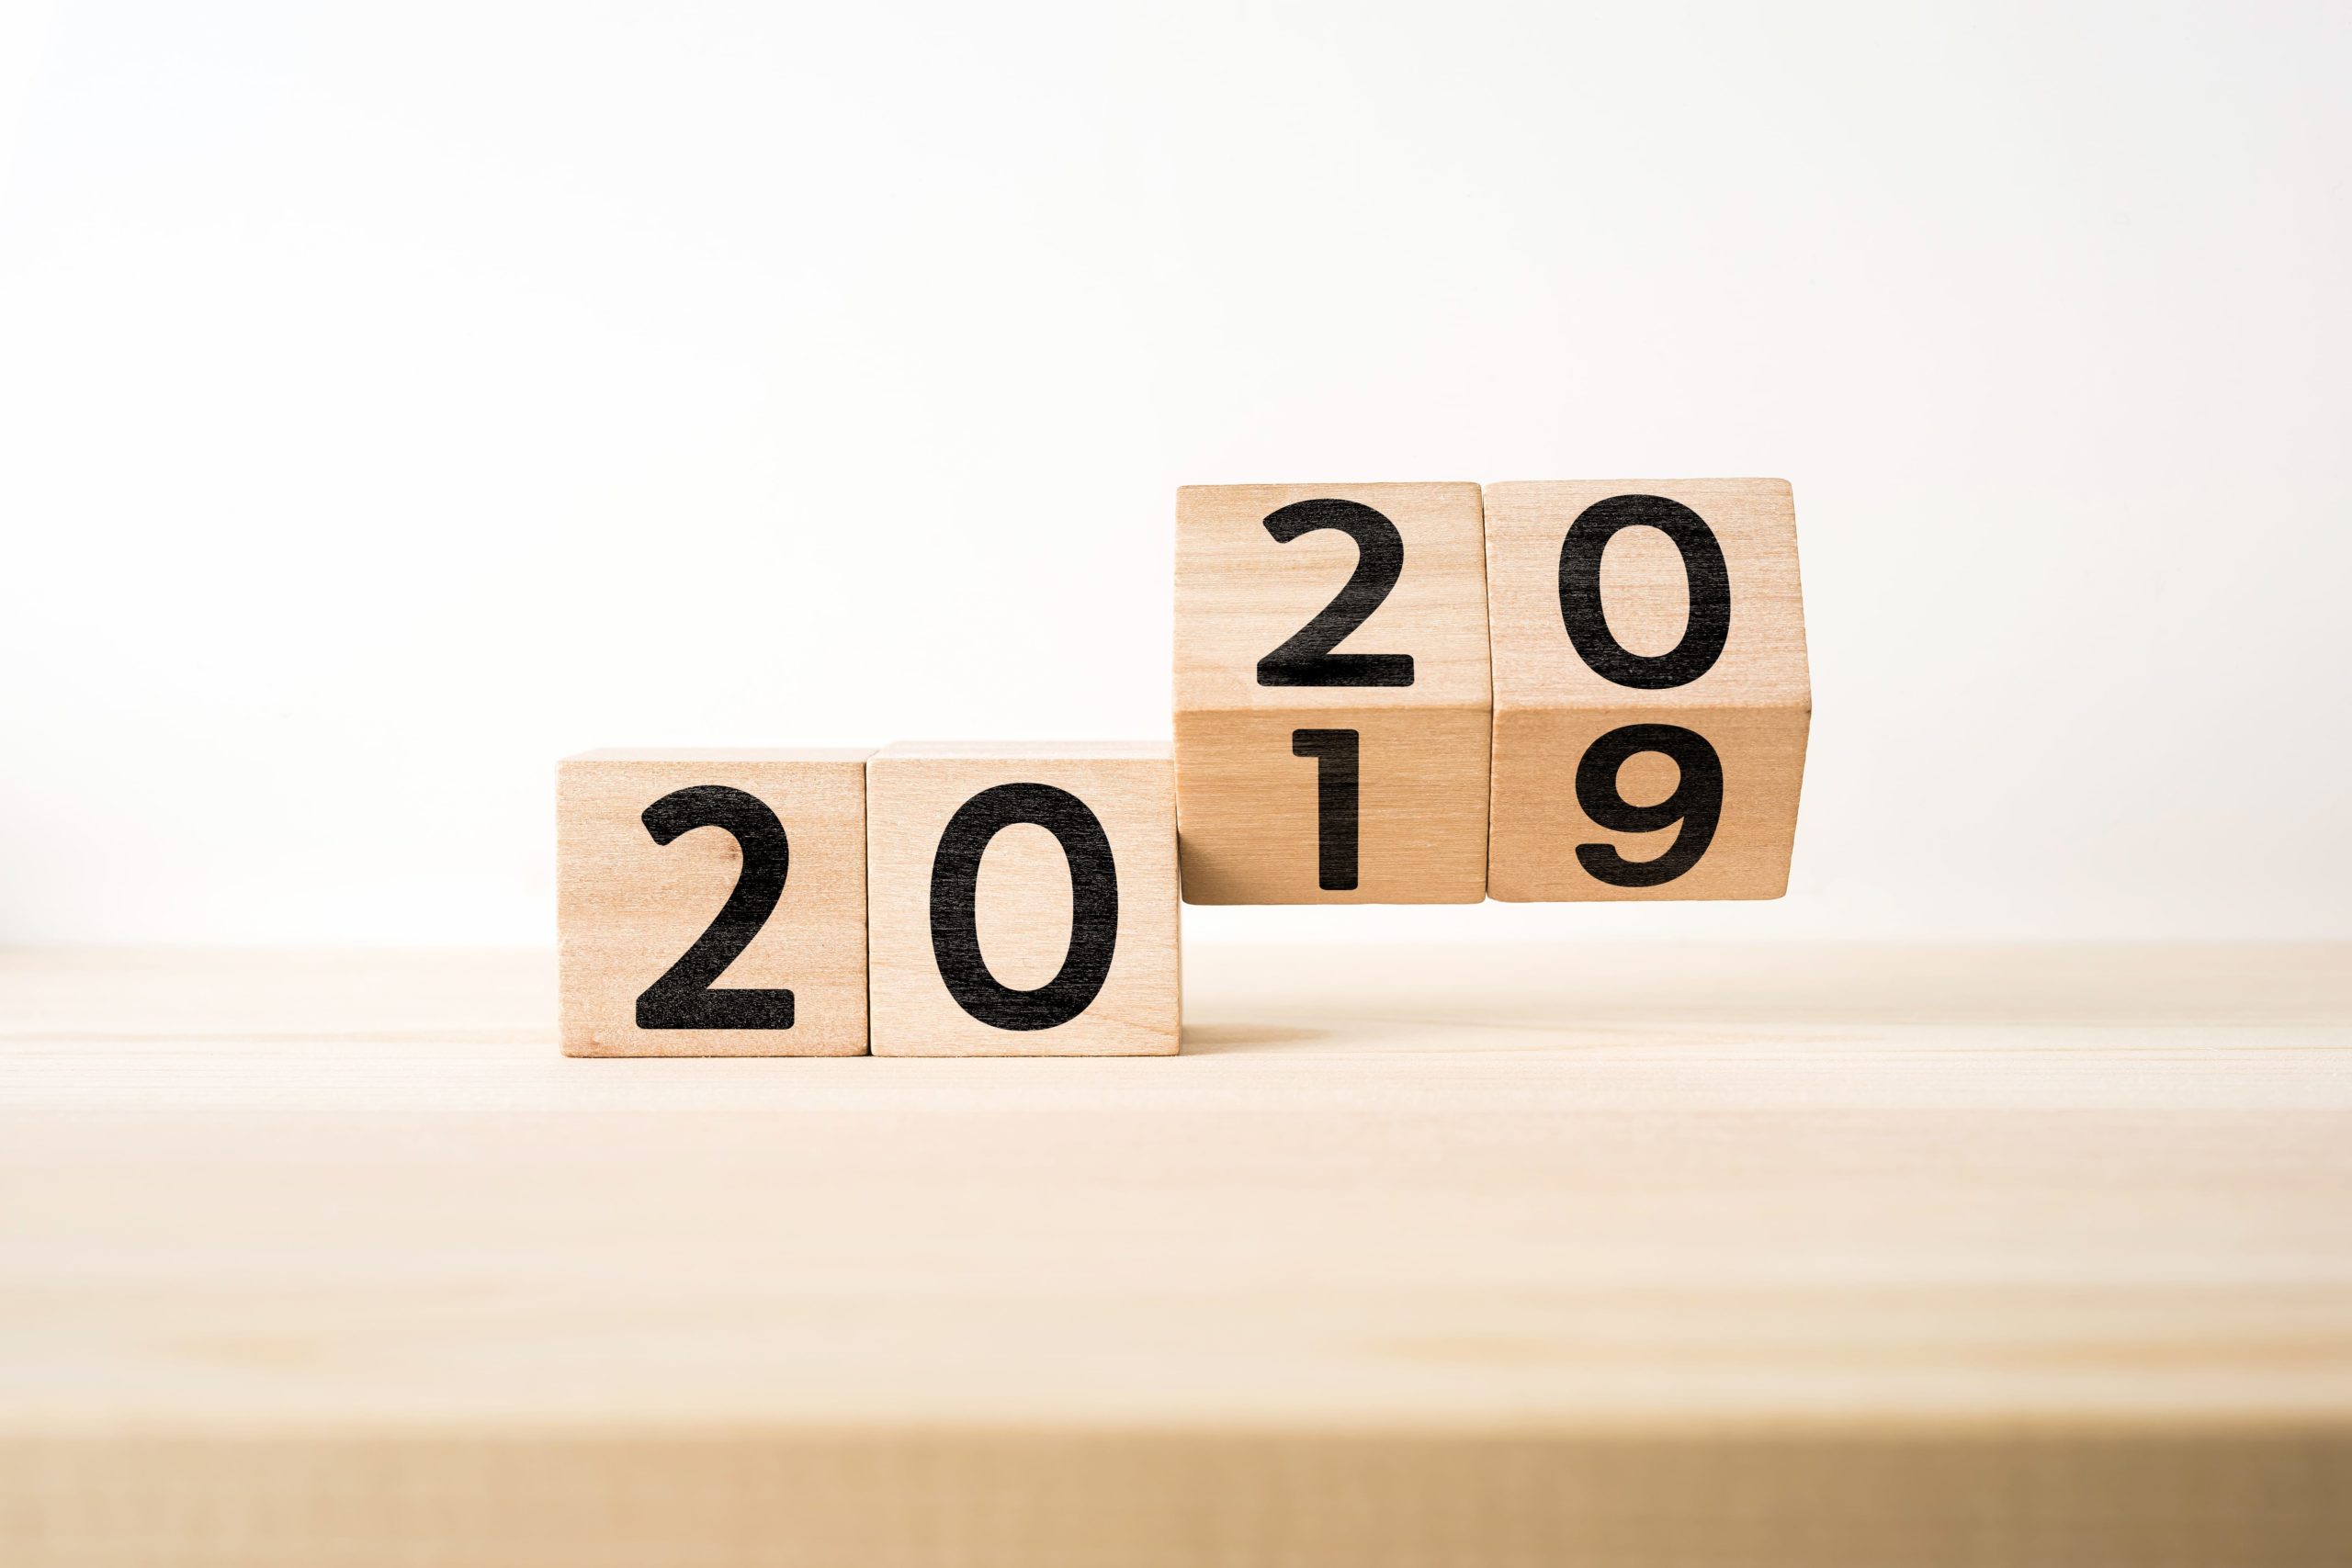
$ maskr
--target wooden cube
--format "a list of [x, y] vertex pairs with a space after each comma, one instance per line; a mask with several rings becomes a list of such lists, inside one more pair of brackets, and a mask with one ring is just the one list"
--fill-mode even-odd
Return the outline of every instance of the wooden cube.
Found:
[[1778, 479], [1511, 482], [1485, 488], [1495, 700], [1489, 895], [1503, 901], [1776, 898], [1785, 892], [1809, 721], [1810, 694], [1791, 487]]
[[1175, 1054], [1181, 1025], [1175, 781], [1167, 743], [909, 743], [887, 746], [866, 766], [873, 1050], [878, 1055], [1130, 1055]]
[[1204, 904], [1476, 902], [1485, 897], [1491, 704], [1480, 490], [1467, 483], [1183, 487], [1177, 497], [1175, 723], [1183, 898]]
[[867, 1051], [865, 749], [854, 750], [620, 750], [586, 752], [559, 763], [559, 918], [562, 1050], [569, 1055], [851, 1055]]

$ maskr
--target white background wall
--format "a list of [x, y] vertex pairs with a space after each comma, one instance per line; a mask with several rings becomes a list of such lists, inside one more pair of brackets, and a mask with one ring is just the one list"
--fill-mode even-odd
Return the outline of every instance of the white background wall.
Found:
[[1797, 485], [1817, 720], [1791, 897], [1775, 905], [1188, 911], [1193, 936], [2348, 936], [2352, 339], [2352, 8], [2338, 5], [1012, 6], [164, 3], [12, 9], [0, 37], [0, 941], [541, 942], [551, 939], [551, 760], [590, 744], [1167, 732], [1171, 490], [1181, 481], [1779, 474]]

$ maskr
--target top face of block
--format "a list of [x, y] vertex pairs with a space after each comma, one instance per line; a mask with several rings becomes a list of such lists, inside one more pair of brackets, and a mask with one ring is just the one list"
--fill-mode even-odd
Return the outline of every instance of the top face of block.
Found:
[[[1792, 491], [1786, 480], [1764, 479], [1517, 481], [1485, 488], [1496, 707], [1809, 707], [1810, 694]], [[1570, 637], [1570, 618], [1580, 616], [1581, 637]]]
[[1172, 757], [1172, 743], [1166, 740], [913, 740], [893, 742], [872, 755], [885, 760], [979, 760], [1015, 761], [1167, 761]]
[[649, 748], [610, 748], [587, 750], [561, 759], [559, 766], [601, 762], [678, 762], [726, 764], [772, 762], [862, 762], [875, 752], [873, 747], [811, 748], [757, 748], [656, 747]]
[[1374, 484], [1188, 486], [1177, 492], [1175, 705], [1184, 710], [1312, 710], [1340, 704], [1362, 707], [1487, 706], [1490, 701], [1486, 577], [1479, 487], [1467, 483], [1378, 483]]

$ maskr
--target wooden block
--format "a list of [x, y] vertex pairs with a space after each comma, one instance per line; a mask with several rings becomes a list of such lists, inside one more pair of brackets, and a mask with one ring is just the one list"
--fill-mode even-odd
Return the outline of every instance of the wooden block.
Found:
[[1175, 723], [1183, 898], [1204, 904], [1477, 902], [1485, 896], [1491, 705], [1480, 491], [1472, 483], [1183, 487], [1178, 493]]
[[856, 750], [594, 750], [559, 764], [559, 908], [562, 1050], [572, 1056], [851, 1055], [866, 1052], [865, 748]]
[[866, 766], [874, 1054], [884, 1055], [1131, 1055], [1175, 1054], [1180, 1033], [1175, 777], [1168, 743], [906, 743], [885, 747]]
[[1493, 795], [1489, 895], [1503, 901], [1774, 898], [1785, 893], [1809, 721], [1810, 695], [1792, 492], [1785, 480], [1755, 479], [1503, 483], [1485, 489], [1494, 671]]

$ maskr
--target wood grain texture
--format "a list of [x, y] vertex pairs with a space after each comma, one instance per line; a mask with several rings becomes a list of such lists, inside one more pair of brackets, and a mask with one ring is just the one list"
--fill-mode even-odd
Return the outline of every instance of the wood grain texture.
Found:
[[[1732, 479], [1510, 482], [1486, 486], [1484, 497], [1495, 674], [1489, 896], [1509, 901], [1772, 898], [1786, 892], [1811, 706], [1792, 496], [1785, 480]], [[1624, 494], [1664, 496], [1703, 517], [1721, 547], [1731, 584], [1729, 637], [1712, 669], [1686, 685], [1631, 690], [1597, 673], [1572, 646], [1564, 625], [1560, 589], [1561, 544], [1570, 526], [1593, 503]], [[1604, 732], [1636, 723], [1665, 723], [1693, 729], [1711, 744], [1724, 773], [1722, 819], [1713, 844], [1687, 873], [1652, 887], [1615, 886], [1589, 874], [1575, 853], [1579, 844], [1611, 845], [1628, 860], [1650, 860], [1666, 849], [1671, 832], [1623, 833], [1595, 824], [1579, 806], [1573, 784], [1585, 751]], [[1683, 636], [1690, 603], [1683, 560], [1662, 533], [1635, 526], [1610, 542], [1600, 583], [1610, 630], [1630, 652], [1653, 657], [1671, 649]], [[1662, 799], [1677, 782], [1675, 765], [1654, 753], [1625, 764], [1620, 787], [1637, 805]]]
[[2343, 948], [1639, 948], [1194, 951], [1183, 1055], [1157, 1061], [565, 1060], [554, 1051], [555, 964], [545, 954], [22, 953], [0, 956], [0, 1559], [16, 1568], [74, 1564], [1286, 1564], [2158, 1565], [2336, 1563], [2352, 1529], [2352, 952]]
[[[1150, 1055], [1177, 1051], [1181, 1014], [1174, 773], [1170, 746], [1161, 742], [905, 742], [884, 748], [867, 764], [873, 1053], [878, 1055]], [[1099, 822], [1115, 867], [1116, 926], [1108, 973], [1083, 1013], [1054, 1027], [1026, 1030], [996, 1027], [973, 1015], [948, 989], [933, 943], [933, 874], [951, 819], [981, 791], [1011, 784], [1044, 784], [1076, 796]], [[1032, 991], [1053, 982], [1073, 952], [1075, 907], [1070, 855], [1047, 828], [1022, 821], [989, 835], [977, 878], [976, 932], [988, 974], [1005, 987]]]
[[[842, 1055], [866, 1053], [865, 749], [743, 750], [642, 749], [591, 751], [562, 761], [558, 769], [558, 896], [563, 1051], [571, 1055]], [[788, 875], [773, 912], [714, 985], [714, 990], [784, 988], [794, 994], [794, 1021], [788, 1029], [639, 1028], [637, 999], [703, 936], [735, 888], [745, 858], [739, 841], [722, 827], [699, 827], [662, 845], [650, 835], [642, 812], [673, 791], [707, 784], [742, 790], [770, 807], [788, 835]]]
[[[1178, 494], [1175, 629], [1175, 723], [1184, 899], [1204, 904], [1476, 902], [1485, 897], [1491, 701], [1479, 491], [1474, 483], [1186, 486]], [[1360, 502], [1388, 517], [1404, 539], [1403, 566], [1393, 589], [1335, 651], [1340, 654], [1410, 654], [1413, 683], [1399, 687], [1289, 687], [1261, 684], [1257, 665], [1322, 612], [1355, 571], [1360, 550], [1347, 534], [1325, 528], [1278, 543], [1264, 520], [1285, 505], [1326, 498]], [[1354, 888], [1327, 888], [1318, 872], [1317, 763], [1294, 755], [1292, 737], [1299, 728], [1359, 731], [1362, 804]]]

